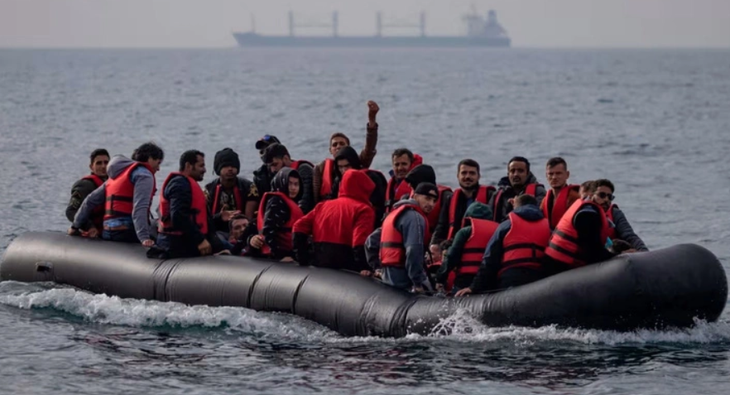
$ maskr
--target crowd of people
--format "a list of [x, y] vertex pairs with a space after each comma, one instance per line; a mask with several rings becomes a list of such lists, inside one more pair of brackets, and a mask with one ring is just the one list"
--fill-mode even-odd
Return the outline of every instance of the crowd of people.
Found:
[[164, 158], [164, 151], [154, 143], [141, 144], [130, 158], [120, 155], [111, 157], [105, 148], [91, 152], [89, 173], [74, 184], [65, 216], [72, 222], [68, 234], [120, 242], [139, 243], [147, 248], [147, 257], [163, 259], [225, 254], [268, 258], [286, 262], [351, 271], [379, 278], [388, 285], [418, 293], [449, 292], [457, 296], [503, 289], [526, 284], [565, 270], [604, 261], [619, 254], [648, 250], [614, 201], [615, 186], [607, 178], [570, 185], [567, 161], [556, 156], [546, 162], [545, 173], [549, 189], [538, 183], [528, 159], [517, 155], [509, 160], [506, 175], [494, 186], [481, 184], [480, 164], [472, 159], [461, 160], [455, 170], [459, 187], [454, 190], [437, 182], [434, 169], [419, 155], [404, 147], [392, 151], [390, 177], [370, 168], [377, 151], [379, 106], [370, 100], [364, 148], [358, 153], [350, 144], [350, 139], [343, 133], [333, 133], [329, 140], [329, 157], [315, 165], [305, 160], [294, 160], [287, 147], [276, 136], [266, 135], [254, 145], [263, 163], [250, 180], [240, 175], [240, 156], [230, 147], [216, 152], [212, 165], [217, 178], [201, 188], [206, 169], [205, 153], [192, 149], [180, 155], [178, 171], [170, 173], [162, 184], [155, 218], [151, 205], [158, 186], [155, 177]]

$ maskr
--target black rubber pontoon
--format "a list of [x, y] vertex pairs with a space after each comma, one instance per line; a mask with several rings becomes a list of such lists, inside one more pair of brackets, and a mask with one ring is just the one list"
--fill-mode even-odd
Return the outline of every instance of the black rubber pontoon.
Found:
[[629, 330], [640, 328], [686, 327], [694, 325], [696, 319], [716, 321], [726, 305], [728, 292], [726, 274], [718, 259], [709, 251], [697, 245], [685, 244], [650, 252], [625, 255], [610, 261], [566, 272], [531, 284], [497, 293], [448, 299], [413, 295], [351, 273], [247, 258], [224, 256], [168, 260], [147, 259], [142, 246], [72, 237], [61, 233], [37, 232], [22, 235], [13, 241], [7, 249], [0, 270], [1, 279], [25, 282], [49, 281], [69, 285], [89, 291], [122, 297], [218, 306], [240, 306], [256, 310], [291, 313], [326, 326], [344, 335], [401, 337], [409, 333], [429, 334], [444, 319], [462, 307], [488, 326], [540, 326], [554, 324], [586, 328]]

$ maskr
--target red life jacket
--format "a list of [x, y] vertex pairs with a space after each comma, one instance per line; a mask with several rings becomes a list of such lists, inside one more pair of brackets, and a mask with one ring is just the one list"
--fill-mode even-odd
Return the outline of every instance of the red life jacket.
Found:
[[578, 243], [578, 233], [573, 225], [573, 220], [577, 212], [586, 205], [592, 205], [597, 209], [602, 219], [601, 232], [602, 241], [608, 238], [609, 226], [603, 209], [598, 205], [589, 200], [578, 200], [570, 207], [558, 223], [549, 240], [548, 246], [545, 250], [546, 255], [573, 268], [583, 266], [587, 263], [580, 259], [581, 253]]
[[298, 169], [301, 164], [307, 164], [313, 167], [313, 165], [311, 162], [304, 160], [298, 160], [296, 161], [292, 161], [290, 166], [289, 166], [291, 169], [298, 170]]
[[[501, 198], [505, 189], [499, 189], [494, 199], [494, 205], [493, 209], [494, 221], [497, 221], [501, 211], [502, 206]], [[537, 186], [541, 186], [541, 184], [535, 183], [530, 183], [532, 184], [527, 184], [525, 190], [524, 194], [530, 195], [532, 196], [536, 196], [536, 192]]]
[[[449, 207], [449, 229], [447, 239], [452, 239], [455, 235], [456, 211], [460, 195], [464, 193], [460, 187], [459, 189], [455, 190], [452, 196]], [[480, 202], [484, 204], [488, 204], [489, 196], [494, 193], [495, 189], [493, 186], [482, 186], [480, 185], [477, 192], [475, 202]], [[463, 217], [461, 222], [463, 227]]]
[[190, 185], [192, 195], [191, 210], [193, 222], [197, 225], [201, 233], [205, 235], [208, 233], [208, 225], [207, 202], [204, 193], [196, 180], [179, 172], [171, 172], [164, 182], [160, 193], [159, 204], [160, 217], [158, 227], [159, 233], [178, 236], [183, 235], [182, 231], [176, 230], [174, 226], [170, 212], [170, 206], [169, 199], [164, 196], [164, 192], [166, 187], [172, 178], [180, 176], [186, 178]]
[[[151, 167], [146, 163], [137, 162], [127, 167], [119, 176], [113, 179], [109, 178], [106, 183], [105, 190], [106, 196], [104, 220], [122, 217], [131, 217], [133, 210], [134, 185], [131, 180], [131, 175], [134, 170], [141, 166], [147, 168], [152, 173], [153, 183], [156, 183], [154, 173]], [[153, 192], [150, 198], [150, 203], [154, 197], [155, 188], [153, 188]]]
[[471, 234], [464, 245], [461, 257], [461, 265], [456, 270], [456, 275], [469, 274], [476, 274], [481, 264], [487, 245], [495, 232], [499, 224], [494, 221], [474, 218], [470, 218], [471, 224]]
[[[266, 204], [269, 198], [273, 196], [278, 196], [286, 203], [290, 213], [289, 220], [285, 223], [283, 227], [278, 230], [276, 234], [276, 240], [282, 250], [289, 251], [293, 250], [292, 230], [295, 222], [305, 215], [304, 214], [295, 201], [285, 194], [281, 192], [268, 192], [263, 195], [259, 206], [257, 218], [257, 228], [260, 234], [262, 234], [264, 225]], [[261, 249], [262, 254], [270, 254], [271, 250], [269, 246], [265, 245]]]
[[[441, 185], [437, 185], [439, 193], [438, 199], [436, 201], [433, 209], [427, 216], [429, 232], [433, 233], [438, 223], [439, 218], [441, 210], [443, 199], [443, 193], [447, 191], [451, 191], [451, 188]], [[411, 198], [413, 194], [411, 191]]]
[[[383, 222], [379, 253], [382, 266], [397, 267], [405, 267], [406, 253], [403, 243], [403, 236], [395, 227], [396, 221], [401, 214], [407, 210], [414, 210], [420, 214], [428, 225], [428, 220], [426, 215], [418, 205], [408, 204], [403, 204], [388, 215]], [[427, 246], [430, 240], [430, 233], [427, 226], [424, 230], [424, 246]]]
[[[97, 206], [92, 212], [90, 218], [94, 225], [94, 227], [100, 230], [103, 228], [103, 223], [105, 211], [105, 206]], [[105, 181], [95, 174], [91, 174], [83, 177], [82, 179], [92, 181], [95, 185], [98, 189]]]
[[[215, 189], [211, 212], [212, 214], [216, 214], [222, 210], [222, 206], [219, 208], [220, 197], [220, 193], [222, 189], [222, 185], [218, 184]], [[245, 205], [241, 195], [241, 192], [239, 188], [238, 182], [237, 182], [233, 189], [234, 191], [234, 197], [236, 204], [236, 209], [241, 211], [245, 210]]]
[[618, 208], [618, 206], [612, 203], [609, 207], [609, 208], [606, 212], [606, 216], [609, 221], [610, 221], [608, 233], [608, 237], [612, 239], [616, 239], [616, 234], [614, 218], [613, 210], [614, 208]]
[[404, 195], [410, 195], [412, 193], [412, 189], [404, 179], [395, 187], [395, 178], [391, 177], [387, 185], [386, 196], [385, 200], [386, 212], [390, 212], [392, 210], [392, 206]]
[[511, 228], [504, 237], [503, 244], [503, 248], [502, 267], [498, 273], [498, 277], [505, 271], [511, 268], [522, 267], [534, 269], [540, 269], [542, 266], [542, 260], [545, 254], [545, 249], [548, 245], [552, 233], [547, 219], [543, 218], [537, 221], [529, 221], [521, 217], [512, 211], [509, 215], [511, 224]]
[[[571, 191], [579, 192], [580, 186], [578, 185], [567, 185], [562, 188], [556, 198], [554, 195], [552, 189], [548, 190], [542, 205], [542, 210], [544, 217], [548, 219], [550, 224], [551, 229], [555, 227], [567, 210], [569, 197]], [[549, 212], [550, 202], [554, 199], [551, 212]]]
[[319, 193], [320, 201], [332, 199], [332, 188], [334, 183], [333, 176], [334, 168], [334, 164], [335, 164], [333, 159], [326, 159], [324, 162], [323, 172], [322, 176], [322, 180]]

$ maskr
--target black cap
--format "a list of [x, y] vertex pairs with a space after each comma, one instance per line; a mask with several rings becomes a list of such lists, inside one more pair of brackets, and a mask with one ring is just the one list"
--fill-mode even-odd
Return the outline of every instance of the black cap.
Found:
[[426, 182], [424, 182], [419, 184], [416, 188], [414, 192], [416, 194], [425, 195], [433, 197], [437, 199], [439, 198], [439, 191], [436, 185]]
[[268, 135], [265, 135], [255, 143], [255, 147], [257, 150], [261, 150], [265, 148], [274, 143], [280, 143], [280, 141], [276, 136], [270, 135], [266, 134]]
[[220, 175], [221, 169], [227, 166], [231, 166], [237, 169], [238, 172], [240, 172], [240, 162], [238, 154], [230, 148], [224, 148], [223, 150], [219, 151], [215, 154], [214, 161], [214, 171], [216, 175]]

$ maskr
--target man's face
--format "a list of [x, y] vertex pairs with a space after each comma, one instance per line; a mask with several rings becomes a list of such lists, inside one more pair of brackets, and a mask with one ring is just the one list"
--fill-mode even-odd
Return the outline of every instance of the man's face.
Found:
[[518, 188], [524, 185], [528, 177], [527, 164], [523, 162], [517, 161], [512, 161], [508, 166], [508, 176], [510, 184], [513, 188]]
[[347, 159], [341, 159], [337, 161], [337, 165], [339, 172], [341, 175], [345, 173], [348, 170], [352, 169], [352, 167]]
[[592, 198], [594, 202], [602, 207], [606, 210], [609, 208], [612, 201], [614, 197], [611, 189], [607, 186], [598, 186]]
[[334, 137], [330, 142], [330, 146], [329, 150], [330, 152], [333, 156], [334, 157], [341, 148], [346, 146], [348, 145], [346, 139], [342, 137]]
[[105, 155], [97, 155], [93, 160], [93, 161], [90, 165], [91, 172], [96, 176], [103, 177], [107, 176], [107, 166], [109, 162], [109, 157]]
[[268, 165], [270, 169], [271, 173], [275, 174], [276, 173], [283, 167], [290, 165], [290, 161], [286, 156], [282, 158], [273, 158], [271, 163], [268, 164]]
[[565, 165], [561, 164], [554, 165], [556, 166], [546, 168], [546, 177], [551, 188], [561, 188], [565, 186], [569, 177], [570, 173], [566, 169]]
[[460, 165], [458, 173], [458, 178], [459, 186], [463, 189], [468, 189], [474, 186], [478, 183], [480, 176], [479, 172], [476, 167], [465, 165]]
[[234, 219], [231, 224], [231, 229], [229, 237], [232, 240], [237, 240], [240, 238], [248, 224], [248, 219], [244, 218], [240, 218], [238, 219]]
[[204, 175], [206, 171], [204, 157], [198, 154], [196, 163], [192, 167], [190, 173], [190, 177], [197, 181], [201, 181], [204, 179]]
[[299, 193], [300, 187], [300, 182], [299, 178], [294, 177], [290, 177], [288, 181], [288, 190], [289, 196], [291, 199], [295, 199]]
[[436, 198], [432, 196], [428, 195], [414, 194], [414, 198], [423, 212], [428, 214], [432, 211], [435, 206]]
[[407, 154], [403, 154], [403, 155], [392, 158], [392, 162], [393, 170], [397, 179], [401, 179], [405, 178], [408, 173], [411, 165], [411, 161]]
[[225, 180], [228, 180], [235, 179], [238, 174], [238, 169], [235, 168], [237, 167], [231, 166], [226, 166], [220, 169], [220, 177]]
[[154, 173], [158, 172], [162, 163], [162, 159], [154, 159], [150, 157], [149, 159], [148, 157], [148, 165], [152, 168], [153, 172]]

